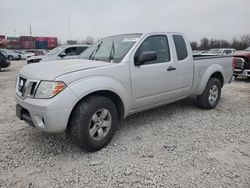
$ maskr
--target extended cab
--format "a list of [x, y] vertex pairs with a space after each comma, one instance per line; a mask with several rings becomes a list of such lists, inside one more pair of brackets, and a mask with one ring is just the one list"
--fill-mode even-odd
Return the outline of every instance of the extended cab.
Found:
[[228, 56], [214, 57], [199, 57], [193, 58], [192, 51], [187, 38], [182, 33], [149, 33], [145, 34], [130, 34], [107, 37], [99, 41], [81, 54], [80, 59], [75, 59], [49, 62], [49, 66], [43, 63], [27, 65], [21, 69], [17, 78], [16, 91], [16, 112], [18, 117], [36, 128], [47, 132], [56, 133], [66, 131], [75, 143], [82, 148], [92, 151], [98, 150], [106, 146], [112, 138], [120, 120], [131, 114], [173, 102], [191, 96], [196, 96], [201, 107], [208, 109], [215, 108], [219, 101], [223, 85], [230, 82], [232, 75], [232, 57]]

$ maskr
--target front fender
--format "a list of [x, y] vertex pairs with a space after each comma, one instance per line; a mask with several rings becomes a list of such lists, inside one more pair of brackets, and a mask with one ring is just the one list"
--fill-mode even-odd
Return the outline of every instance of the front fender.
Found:
[[208, 81], [212, 75], [213, 74], [216, 72], [220, 72], [222, 74], [223, 78], [224, 81], [224, 76], [223, 72], [224, 72], [222, 67], [221, 66], [217, 64], [214, 64], [209, 67], [208, 68], [204, 73], [201, 80], [200, 84], [198, 88], [198, 95], [201, 95], [203, 92], [206, 86]]
[[131, 104], [131, 96], [129, 92], [129, 88], [127, 88], [120, 82], [109, 77], [99, 76], [94, 76], [92, 77], [87, 77], [72, 83], [69, 86], [79, 99], [80, 100], [86, 96], [94, 92], [105, 90], [106, 91], [110, 91], [118, 95], [121, 99], [123, 103], [125, 112], [124, 115], [126, 116], [128, 113], [130, 104]]

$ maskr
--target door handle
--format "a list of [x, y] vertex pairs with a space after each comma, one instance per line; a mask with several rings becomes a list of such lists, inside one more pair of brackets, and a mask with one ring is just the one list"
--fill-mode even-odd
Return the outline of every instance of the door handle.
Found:
[[172, 71], [176, 70], [176, 67], [169, 66], [167, 70], [168, 71]]

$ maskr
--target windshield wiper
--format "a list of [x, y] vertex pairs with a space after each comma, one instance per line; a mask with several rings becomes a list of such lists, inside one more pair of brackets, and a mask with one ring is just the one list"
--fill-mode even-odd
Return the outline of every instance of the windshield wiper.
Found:
[[93, 51], [89, 57], [89, 60], [93, 60], [94, 58], [95, 53], [96, 54], [100, 47], [103, 42], [102, 40], [97, 46], [97, 48]]
[[109, 58], [109, 62], [113, 63], [115, 52], [114, 39], [112, 42], [112, 45]]

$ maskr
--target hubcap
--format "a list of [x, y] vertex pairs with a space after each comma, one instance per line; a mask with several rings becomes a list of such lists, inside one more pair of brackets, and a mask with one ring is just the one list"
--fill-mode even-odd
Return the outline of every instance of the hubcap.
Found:
[[219, 94], [218, 87], [215, 85], [214, 85], [210, 88], [209, 93], [209, 99], [208, 97], [210, 104], [214, 104], [216, 101], [218, 97], [218, 92]]
[[110, 129], [112, 121], [112, 118], [110, 112], [106, 109], [101, 109], [97, 111], [93, 114], [93, 115], [90, 121], [89, 126], [89, 133], [92, 139], [99, 141], [103, 139], [108, 133]]

